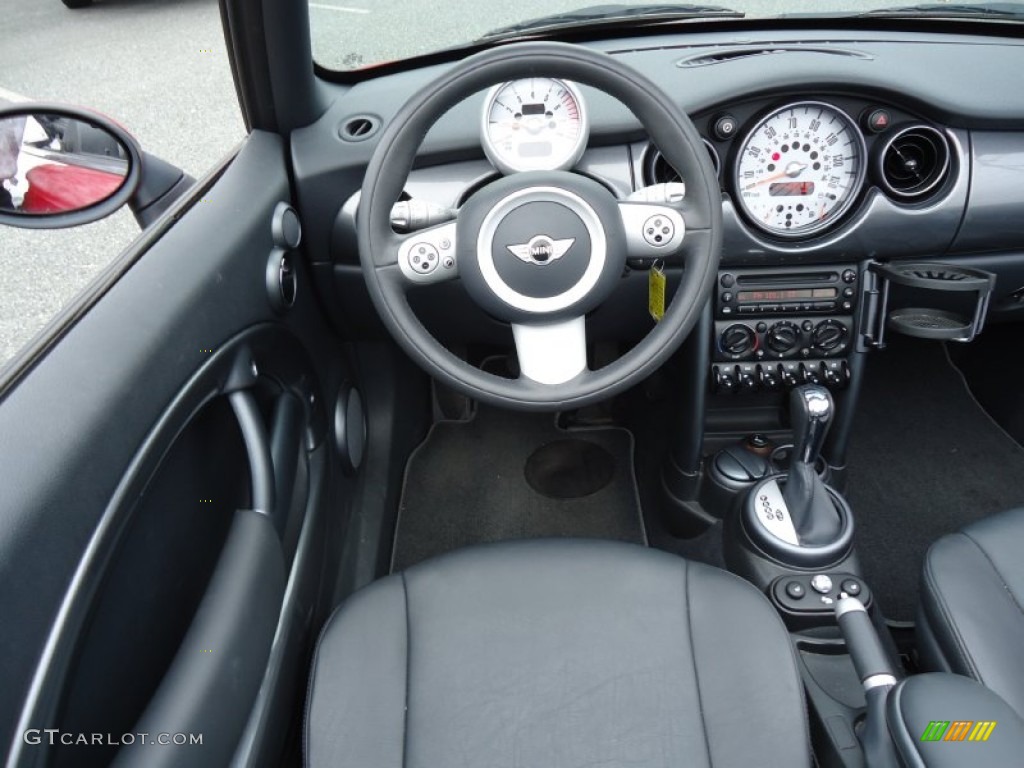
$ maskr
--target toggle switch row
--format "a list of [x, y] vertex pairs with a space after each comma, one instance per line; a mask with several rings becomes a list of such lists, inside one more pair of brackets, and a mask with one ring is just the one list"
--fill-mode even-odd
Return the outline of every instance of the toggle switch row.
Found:
[[712, 385], [715, 393], [727, 393], [781, 392], [802, 384], [820, 384], [833, 389], [844, 389], [850, 381], [850, 369], [846, 360], [823, 360], [819, 361], [785, 362], [777, 363], [717, 364], [712, 367]]

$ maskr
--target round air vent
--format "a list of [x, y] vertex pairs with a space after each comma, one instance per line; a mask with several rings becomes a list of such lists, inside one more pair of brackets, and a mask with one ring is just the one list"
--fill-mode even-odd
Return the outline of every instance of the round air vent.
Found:
[[362, 141], [367, 139], [376, 134], [381, 125], [381, 119], [373, 115], [358, 115], [347, 119], [342, 123], [339, 129], [339, 136], [343, 139], [349, 141]]
[[883, 144], [879, 165], [880, 183], [891, 196], [904, 200], [910, 200], [920, 198], [935, 190], [947, 177], [950, 165], [950, 147], [946, 137], [940, 130], [924, 125], [914, 125], [896, 130]]
[[[671, 183], [681, 181], [680, 176], [676, 171], [665, 159], [661, 152], [651, 145], [647, 149], [644, 159], [644, 167], [643, 171], [646, 184]], [[702, 139], [711, 160], [716, 176], [720, 176], [720, 159], [716, 149], [708, 140]]]

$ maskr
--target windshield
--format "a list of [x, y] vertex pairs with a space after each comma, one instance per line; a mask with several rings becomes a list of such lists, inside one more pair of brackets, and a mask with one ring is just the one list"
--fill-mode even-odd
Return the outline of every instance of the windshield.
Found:
[[[611, 3], [606, 0], [517, 0], [443, 0], [438, 3], [425, 3], [421, 0], [313, 0], [309, 2], [314, 59], [325, 68], [340, 71], [352, 70], [472, 43], [482, 38], [503, 39], [601, 22], [601, 15], [612, 29], [622, 29], [626, 24], [659, 23], [677, 16], [690, 18], [713, 17], [725, 23], [741, 14], [747, 17], [770, 17], [791, 14], [855, 15], [886, 9], [907, 9], [915, 3], [896, 0], [739, 0], [732, 2], [692, 4], [627, 0]], [[999, 20], [1024, 11], [1024, 3], [937, 2], [917, 7], [919, 16], [953, 15], [970, 17], [985, 9], [991, 13], [978, 18]], [[586, 13], [572, 14], [586, 8]]]

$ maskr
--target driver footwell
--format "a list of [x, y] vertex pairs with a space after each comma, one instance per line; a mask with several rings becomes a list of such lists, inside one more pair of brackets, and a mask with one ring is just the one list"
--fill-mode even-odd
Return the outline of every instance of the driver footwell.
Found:
[[517, 413], [481, 406], [470, 421], [438, 421], [410, 459], [406, 471], [392, 559], [392, 571], [398, 571], [433, 556], [471, 544], [521, 538], [558, 537], [601, 538], [646, 544], [633, 469], [633, 437], [623, 428], [559, 429], [552, 414]]

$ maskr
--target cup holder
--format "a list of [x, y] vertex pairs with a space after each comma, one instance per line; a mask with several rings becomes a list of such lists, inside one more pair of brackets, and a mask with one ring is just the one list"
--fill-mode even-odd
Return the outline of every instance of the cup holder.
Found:
[[973, 340], [983, 327], [996, 276], [986, 271], [938, 263], [913, 263], [871, 264], [869, 269], [877, 281], [871, 296], [874, 312], [870, 314], [874, 325], [867, 334], [873, 347], [883, 347], [886, 329], [905, 335], [927, 339], [966, 342]]
[[890, 329], [902, 334], [922, 338], [945, 340], [968, 340], [974, 336], [971, 320], [955, 312], [933, 308], [915, 308], [896, 309], [888, 314], [888, 325]]

